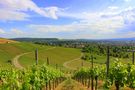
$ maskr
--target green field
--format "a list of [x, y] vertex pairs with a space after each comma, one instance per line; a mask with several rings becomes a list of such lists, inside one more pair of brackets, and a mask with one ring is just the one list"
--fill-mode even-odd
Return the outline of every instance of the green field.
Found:
[[47, 63], [46, 62], [47, 56], [49, 59], [50, 65], [55, 66], [56, 64], [61, 67], [62, 67], [64, 62], [69, 61], [76, 58], [80, 57], [81, 54], [80, 49], [68, 48], [59, 47], [43, 46], [30, 43], [13, 43], [11, 44], [0, 44], [0, 68], [6, 68], [14, 66], [8, 61], [12, 61], [12, 60], [14, 57], [23, 53], [30, 52], [29, 54], [24, 55], [19, 58], [19, 63], [23, 66], [25, 67], [35, 64], [35, 54], [34, 52], [37, 47], [38, 49], [39, 64]]
[[[69, 61], [73, 59], [78, 58], [81, 54], [80, 50], [78, 49], [69, 48], [57, 47], [53, 47], [51, 48], [46, 50], [46, 49], [39, 50], [38, 55], [39, 53], [38, 58], [39, 64], [42, 64], [47, 62], [47, 57], [48, 57], [50, 65], [55, 66], [56, 64], [61, 67], [63, 66], [64, 62]], [[27, 66], [34, 64], [35, 62], [34, 52], [33, 52], [29, 54], [27, 54], [25, 55], [20, 58], [19, 61], [22, 65], [26, 67]]]
[[[20, 57], [18, 61], [21, 66], [26, 67], [30, 66], [31, 65], [35, 64], [35, 52], [34, 52], [37, 47], [38, 49], [38, 57], [39, 65], [47, 62], [47, 57], [48, 57], [50, 65], [55, 67], [57, 63], [58, 68], [59, 67], [61, 67], [63, 68], [64, 63], [69, 62], [69, 63], [65, 64], [71, 69], [76, 69], [81, 67], [82, 65], [82, 60], [83, 62], [83, 66], [86, 67], [90, 67], [91, 65], [90, 61], [86, 61], [79, 59], [80, 60], [75, 60], [73, 59], [80, 58], [81, 54], [81, 50], [80, 49], [70, 48], [58, 47], [46, 46], [40, 45], [29, 43], [12, 43], [8, 44], [0, 44], [0, 68], [6, 68], [14, 66], [11, 63], [14, 57], [23, 53], [29, 52], [31, 52]], [[94, 59], [94, 63], [96, 63], [96, 65], [103, 64], [106, 62], [106, 56], [102, 56], [94, 54], [92, 55], [96, 57], [96, 59]], [[131, 62], [132, 58], [132, 57], [128, 59], [123, 59], [121, 58], [120, 60], [125, 63], [130, 62]], [[117, 58], [112, 57], [110, 57], [110, 62], [112, 62]]]
[[15, 56], [20, 54], [23, 53], [33, 51], [37, 48], [41, 49], [46, 48], [51, 48], [49, 46], [43, 47], [42, 47], [39, 45], [37, 45], [29, 43], [11, 43], [9, 44], [0, 44], [0, 67], [3, 68], [4, 67], [5, 68], [10, 67], [13, 65], [8, 61], [12, 61], [12, 60]]

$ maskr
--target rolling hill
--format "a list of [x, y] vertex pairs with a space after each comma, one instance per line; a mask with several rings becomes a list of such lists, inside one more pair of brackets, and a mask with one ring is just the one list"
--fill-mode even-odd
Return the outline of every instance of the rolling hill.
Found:
[[19, 55], [24, 53], [31, 52], [29, 53], [24, 55], [19, 58], [18, 61], [23, 67], [25, 67], [35, 64], [35, 54], [34, 52], [37, 47], [38, 49], [39, 61], [39, 65], [40, 64], [46, 63], [47, 56], [49, 59], [50, 65], [52, 66], [56, 66], [56, 63], [59, 67], [63, 67], [63, 64], [66, 62], [77, 58], [80, 57], [81, 53], [80, 49], [68, 48], [60, 47], [44, 46], [39, 45], [31, 43], [19, 42], [21, 43], [6, 43], [0, 44], [0, 68], [7, 68], [14, 67], [13, 61], [13, 57], [14, 58]]
[[[49, 48], [45, 50], [43, 49], [44, 50], [39, 50], [38, 55], [39, 53], [38, 61], [39, 59], [39, 64], [42, 64], [47, 62], [47, 57], [49, 61], [49, 63], [51, 66], [56, 66], [56, 63], [59, 67], [63, 67], [63, 64], [66, 62], [77, 58], [80, 57], [81, 53], [79, 49], [70, 48], [58, 47], [51, 47], [53, 48]], [[34, 52], [31, 52], [31, 53], [23, 55], [24, 56], [20, 57], [19, 61], [24, 67], [34, 64], [35, 62]]]
[[8, 67], [12, 67], [12, 64], [11, 63], [13, 58], [17, 55], [27, 52], [33, 51], [37, 48], [39, 48], [39, 50], [42, 49], [50, 48], [48, 47], [50, 46], [42, 47], [40, 45], [36, 45], [31, 43], [6, 43], [4, 44], [0, 44], [0, 67], [5, 67], [3, 68]]
[[17, 41], [7, 39], [3, 38], [0, 38], [0, 44], [11, 43], [17, 43]]
[[[87, 61], [81, 60], [80, 58], [81, 54], [81, 50], [80, 49], [70, 48], [49, 46], [41, 45], [25, 42], [21, 42], [17, 43], [6, 43], [0, 44], [0, 68], [8, 68], [13, 67], [15, 66], [13, 62], [14, 58], [19, 55], [21, 56], [17, 57], [17, 59], [16, 63], [18, 63], [23, 67], [27, 67], [31, 65], [35, 64], [35, 52], [34, 52], [37, 47], [38, 49], [38, 55], [39, 65], [43, 64], [47, 62], [47, 57], [49, 60], [50, 65], [56, 67], [56, 64], [59, 67], [63, 68], [65, 67], [69, 69], [74, 69], [82, 66], [82, 62], [83, 62], [83, 66], [88, 67], [92, 66], [91, 65], [91, 63]], [[106, 56], [100, 56], [93, 53], [94, 57], [95, 55], [97, 59], [93, 61], [97, 64], [104, 63], [105, 63], [106, 60]], [[121, 61], [125, 63], [130, 62], [132, 61], [131, 57], [128, 59], [124, 59], [120, 58]], [[110, 62], [112, 62], [117, 58], [112, 57], [110, 57]], [[26, 54], [23, 53], [28, 53]], [[25, 54], [23, 55], [20, 54]]]

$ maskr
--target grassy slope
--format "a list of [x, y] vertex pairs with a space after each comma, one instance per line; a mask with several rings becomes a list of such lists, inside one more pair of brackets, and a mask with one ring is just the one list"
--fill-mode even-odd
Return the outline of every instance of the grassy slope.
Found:
[[[83, 63], [83, 67], [91, 67], [91, 63], [92, 62], [83, 60], [79, 59], [81, 60], [76, 60], [72, 62], [67, 64], [69, 66], [72, 68], [77, 68], [75, 69], [82, 67], [82, 61]], [[102, 56], [94, 54], [92, 55], [97, 58], [95, 59], [94, 60], [94, 65], [100, 65], [104, 64], [105, 65], [106, 60], [106, 56], [103, 56], [102, 54]], [[127, 59], [119, 58], [120, 61], [124, 63], [132, 63], [132, 57], [131, 57]], [[117, 59], [115, 57], [110, 57], [110, 63], [112, 63]]]
[[[54, 65], [58, 64], [58, 66], [62, 66], [64, 62], [71, 60], [72, 60], [79, 57], [81, 53], [79, 49], [68, 48], [58, 47], [57, 47], [53, 49], [47, 50], [49, 48], [53, 48], [49, 46], [42, 46], [29, 43], [11, 43], [7, 44], [0, 44], [0, 67], [11, 67], [11, 64], [7, 62], [9, 61], [7, 60], [12, 60], [16, 55], [26, 52], [33, 52], [27, 55], [22, 56], [19, 61], [23, 66], [26, 66], [31, 65], [35, 63], [34, 51], [37, 47], [39, 50], [39, 63], [42, 64], [46, 62], [46, 58], [48, 57], [50, 62], [50, 64], [54, 66]], [[81, 67], [82, 61], [80, 60], [76, 60], [78, 61], [74, 61], [68, 64], [68, 66], [70, 66], [74, 68]], [[102, 56], [96, 55], [94, 53], [93, 57], [94, 55], [97, 59], [93, 61], [96, 62], [101, 63], [105, 63], [106, 59], [106, 56]], [[90, 62], [84, 61], [84, 66], [89, 67], [91, 65]], [[122, 61], [127, 63], [128, 61], [129, 63], [129, 59], [121, 59]], [[111, 58], [111, 62], [112, 62], [116, 59], [112, 57]], [[132, 59], [133, 58], [130, 58], [130, 63]]]
[[[81, 55], [81, 53], [79, 49], [67, 48], [59, 47], [58, 47], [51, 49], [47, 50], [41, 49], [43, 50], [39, 50], [39, 63], [41, 64], [46, 63], [47, 59], [46, 61], [47, 57], [49, 58], [50, 65], [55, 66], [57, 63], [59, 67], [60, 66], [63, 66], [63, 63], [70, 60], [77, 58]], [[31, 53], [23, 56], [22, 56], [19, 61], [23, 66], [26, 66], [31, 65], [35, 63], [34, 54], [34, 52]]]
[[[69, 67], [76, 69], [78, 69], [82, 67], [91, 67], [91, 63], [87, 61], [81, 60], [82, 59], [78, 60], [77, 60], [67, 64]], [[95, 64], [93, 65], [97, 65], [99, 64]], [[72, 64], [71, 65], [71, 63], [72, 63]]]
[[[38, 45], [33, 44], [29, 43], [11, 43], [7, 44], [0, 44], [0, 67], [11, 67], [11, 64], [7, 62], [9, 61], [7, 60], [11, 60], [17, 55], [25, 52], [34, 51], [36, 47], [37, 48], [42, 49], [42, 47], [41, 47]], [[49, 47], [45, 47], [43, 48], [48, 48]]]

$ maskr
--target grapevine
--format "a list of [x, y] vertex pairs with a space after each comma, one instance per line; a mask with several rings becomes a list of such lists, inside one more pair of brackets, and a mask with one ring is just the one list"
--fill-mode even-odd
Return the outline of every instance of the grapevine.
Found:
[[[57, 85], [63, 81], [64, 79], [64, 74], [60, 71], [48, 66], [44, 65], [40, 66], [34, 65], [26, 69], [22, 70], [13, 69], [9, 70], [0, 70], [0, 81], [3, 83], [0, 83], [0, 88], [3, 90], [32, 90], [30, 89], [35, 90], [40, 90], [44, 88], [44, 89], [49, 90], [56, 87]], [[52, 87], [51, 83], [52, 85], [52, 83], [56, 85], [53, 85], [54, 86], [56, 86], [54, 87]]]

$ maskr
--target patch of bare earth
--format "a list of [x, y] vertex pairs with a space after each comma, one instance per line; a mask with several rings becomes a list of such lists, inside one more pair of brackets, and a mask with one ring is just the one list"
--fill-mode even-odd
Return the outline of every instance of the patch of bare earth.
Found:
[[8, 39], [0, 38], [0, 44], [12, 43], [16, 43], [17, 41], [10, 40]]

